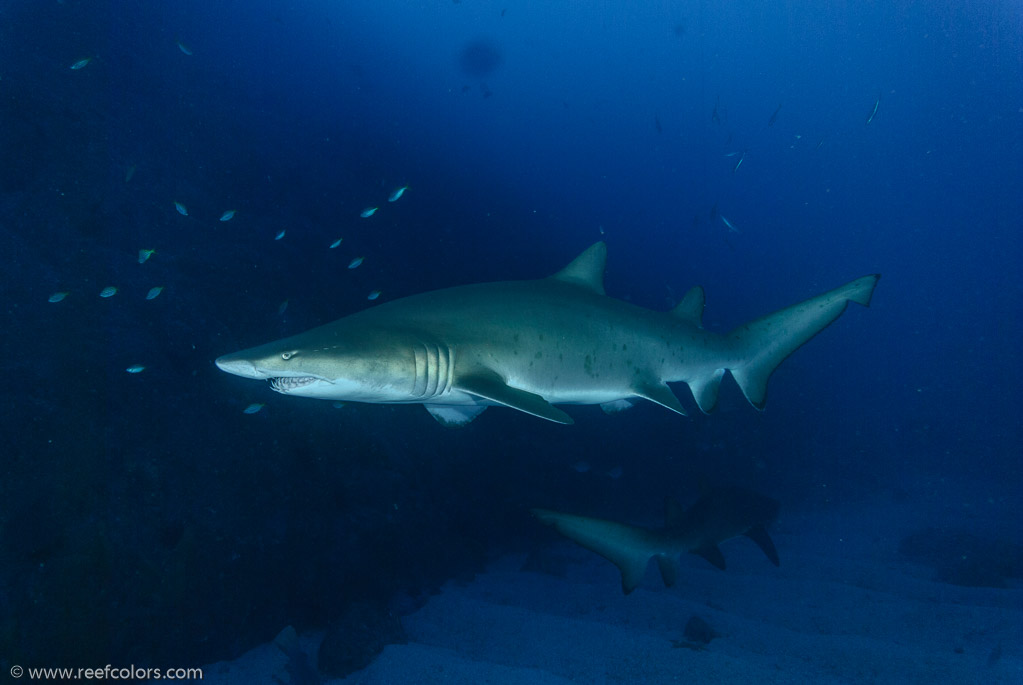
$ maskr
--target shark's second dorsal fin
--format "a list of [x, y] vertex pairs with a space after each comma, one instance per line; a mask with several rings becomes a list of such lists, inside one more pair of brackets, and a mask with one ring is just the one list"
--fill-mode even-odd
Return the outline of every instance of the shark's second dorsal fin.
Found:
[[605, 295], [604, 284], [604, 276], [606, 265], [607, 249], [605, 243], [601, 241], [594, 244], [588, 248], [565, 267], [552, 276], [552, 279], [580, 285], [601, 295]]
[[671, 315], [677, 318], [688, 322], [699, 328], [702, 328], [702, 316], [705, 306], [705, 294], [703, 288], [699, 286], [695, 286], [688, 291], [685, 295], [671, 311]]

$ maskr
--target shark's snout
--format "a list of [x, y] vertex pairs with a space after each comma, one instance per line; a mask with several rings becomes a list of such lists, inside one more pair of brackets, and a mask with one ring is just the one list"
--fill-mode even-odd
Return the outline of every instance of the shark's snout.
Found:
[[235, 375], [252, 379], [260, 379], [265, 378], [265, 374], [260, 373], [252, 362], [248, 360], [238, 358], [234, 355], [225, 355], [215, 360], [216, 366], [223, 371]]

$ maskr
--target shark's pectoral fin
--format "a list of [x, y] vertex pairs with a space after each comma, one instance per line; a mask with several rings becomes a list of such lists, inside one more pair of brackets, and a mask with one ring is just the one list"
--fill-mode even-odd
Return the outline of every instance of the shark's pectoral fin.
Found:
[[566, 424], [574, 423], [573, 419], [564, 412], [550, 404], [539, 395], [511, 387], [504, 382], [497, 373], [486, 369], [482, 369], [473, 373], [458, 377], [454, 384], [454, 388], [493, 402], [503, 405], [555, 422]]
[[745, 535], [755, 543], [775, 566], [779, 566], [780, 562], [776, 548], [765, 527], [763, 526], [756, 526], [746, 531]]
[[[574, 542], [614, 563], [621, 572], [623, 593], [629, 594], [642, 582], [650, 557], [656, 555], [656, 551], [646, 543], [648, 532], [639, 528], [615, 522], [540, 509], [532, 509], [531, 513], [541, 522], [552, 526], [560, 533]], [[665, 577], [666, 584], [671, 571]], [[661, 565], [662, 575], [666, 572]], [[658, 554], [658, 564], [662, 563]]]
[[463, 426], [469, 423], [482, 413], [487, 407], [487, 405], [424, 405], [431, 416], [444, 426], [453, 428]]
[[667, 587], [672, 587], [676, 582], [679, 570], [679, 562], [675, 557], [660, 554], [655, 557], [664, 583]]
[[654, 402], [671, 410], [686, 417], [687, 413], [677, 398], [668, 386], [664, 382], [655, 381], [641, 386], [633, 390], [635, 395]]
[[707, 544], [691, 551], [700, 556], [716, 567], [721, 570], [725, 570], [726, 564], [725, 559], [719, 547], [714, 544]]

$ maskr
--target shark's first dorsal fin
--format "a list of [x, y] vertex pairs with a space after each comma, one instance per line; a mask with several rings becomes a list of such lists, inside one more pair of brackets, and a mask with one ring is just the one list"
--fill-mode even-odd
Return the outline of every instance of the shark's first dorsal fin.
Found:
[[604, 284], [604, 276], [606, 265], [607, 251], [606, 244], [601, 241], [592, 245], [565, 267], [550, 278], [579, 285], [580, 285], [601, 295], [605, 295]]
[[703, 288], [699, 286], [692, 287], [672, 310], [671, 315], [677, 318], [688, 322], [702, 329], [702, 316], [705, 306], [705, 294]]

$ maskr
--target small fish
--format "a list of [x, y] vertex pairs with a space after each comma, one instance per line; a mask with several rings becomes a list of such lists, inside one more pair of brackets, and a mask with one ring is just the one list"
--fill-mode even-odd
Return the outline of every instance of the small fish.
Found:
[[573, 470], [579, 473], [586, 473], [590, 471], [591, 467], [588, 461], [583, 460], [575, 462], [572, 466]]
[[734, 166], [732, 172], [734, 174], [742, 164], [745, 158], [746, 152], [747, 151], [743, 151], [737, 162]]
[[109, 298], [115, 295], [118, 291], [117, 287], [111, 286], [103, 288], [99, 294], [100, 298]]
[[285, 300], [278, 306], [278, 315], [283, 315], [286, 311], [289, 305], [289, 300]]
[[365, 209], [360, 213], [360, 217], [367, 218], [373, 216], [377, 211], [379, 207], [373, 207]]
[[252, 403], [246, 407], [243, 411], [244, 414], [255, 414], [259, 412], [265, 405], [264, 403]]
[[133, 365], [126, 368], [126, 372], [130, 374], [136, 374], [140, 373], [145, 370], [146, 367], [143, 365]]
[[184, 216], [188, 216], [188, 211], [185, 205], [179, 202], [175, 201], [174, 206], [178, 213]]
[[721, 220], [724, 224], [729, 230], [729, 232], [740, 233], [740, 231], [723, 215], [719, 215]]
[[334, 249], [338, 247], [339, 247], [342, 242], [343, 238], [338, 238], [338, 239], [331, 243], [329, 247], [329, 249]]
[[347, 268], [352, 269], [358, 268], [364, 261], [364, 257], [357, 257], [352, 259]]
[[367, 299], [371, 301], [378, 299], [383, 292], [379, 290], [373, 290], [367, 295]]
[[137, 165], [133, 164], [128, 167], [125, 175], [124, 182], [127, 183], [131, 181], [137, 169]]
[[155, 249], [140, 249], [138, 253], [138, 263], [141, 264], [145, 263], [156, 251]]
[[66, 290], [61, 292], [56, 292], [50, 295], [48, 299], [48, 303], [57, 303], [63, 301], [69, 293]]
[[176, 43], [180, 51], [184, 54], [188, 56], [193, 56], [193, 51], [187, 46], [180, 41]]
[[826, 138], [822, 137], [821, 138], [815, 147], [815, 151], [819, 149], [823, 144], [825, 139]]
[[157, 286], [150, 289], [147, 294], [145, 300], [152, 300], [159, 296], [163, 290], [163, 286]]
[[777, 108], [773, 113], [769, 119], [768, 126], [773, 126], [776, 122], [782, 106], [780, 103]]
[[877, 100], [876, 100], [872, 110], [865, 123], [867, 125], [869, 125], [875, 117], [876, 114], [879, 108], [880, 96], [878, 96]]
[[278, 241], [284, 238], [286, 233], [286, 230], [280, 230], [276, 235], [274, 240]]
[[346, 403], [338, 401], [336, 401], [332, 403], [332, 407], [336, 409], [340, 409], [344, 407]]
[[388, 202], [394, 202], [400, 199], [408, 188], [408, 184], [398, 188], [391, 193], [388, 197]]
[[222, 222], [230, 221], [236, 214], [236, 210], [227, 210], [222, 213], [219, 219]]
[[711, 117], [712, 123], [721, 125], [721, 120], [719, 116], [718, 110], [719, 100], [719, 95], [716, 99], [715, 105]]
[[91, 58], [87, 57], [78, 60], [69, 66], [71, 70], [80, 70], [87, 66], [90, 62]]
[[616, 479], [620, 478], [623, 474], [623, 470], [621, 466], [617, 466], [608, 470], [606, 473], [607, 476], [612, 479]]

